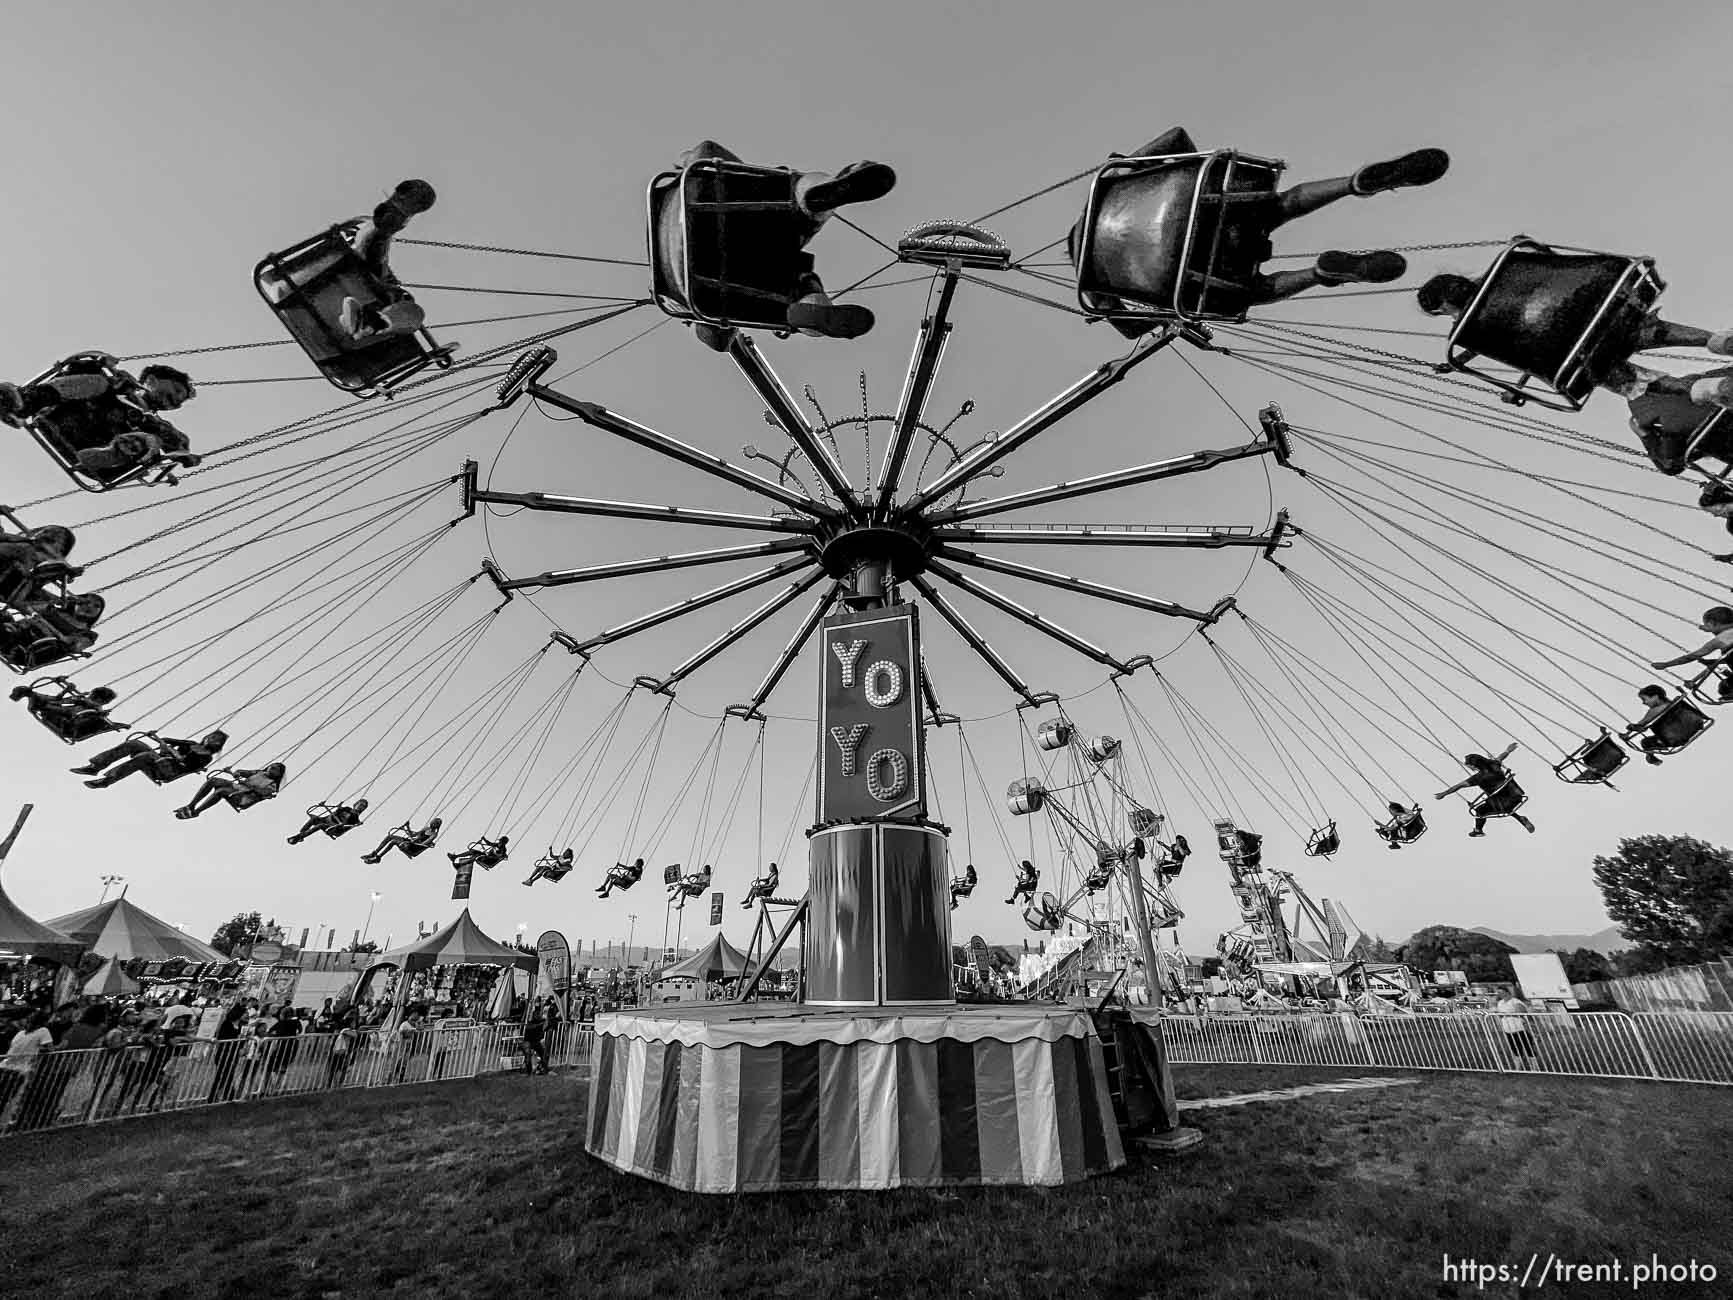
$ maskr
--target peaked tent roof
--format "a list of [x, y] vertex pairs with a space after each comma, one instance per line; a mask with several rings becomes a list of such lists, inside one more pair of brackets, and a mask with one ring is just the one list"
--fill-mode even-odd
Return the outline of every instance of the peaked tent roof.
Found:
[[34, 920], [13, 902], [0, 885], [0, 952], [10, 952], [62, 962], [73, 962], [87, 946], [61, 930]]
[[116, 958], [123, 962], [135, 958], [158, 960], [177, 957], [197, 962], [220, 962], [225, 960], [222, 954], [134, 904], [122, 896], [96, 906], [51, 920], [50, 924], [83, 946], [103, 956]]
[[454, 921], [433, 935], [384, 953], [379, 960], [383, 963], [392, 963], [413, 971], [440, 965], [476, 964], [514, 965], [533, 970], [537, 957], [493, 939], [480, 930], [466, 907]]
[[747, 970], [749, 964], [745, 955], [734, 948], [719, 931], [709, 944], [686, 960], [660, 972], [660, 979], [686, 977], [706, 980], [716, 978], [730, 979], [742, 976]]
[[110, 956], [89, 978], [79, 991], [85, 996], [107, 996], [131, 994], [139, 991], [140, 985], [123, 972], [119, 958]]

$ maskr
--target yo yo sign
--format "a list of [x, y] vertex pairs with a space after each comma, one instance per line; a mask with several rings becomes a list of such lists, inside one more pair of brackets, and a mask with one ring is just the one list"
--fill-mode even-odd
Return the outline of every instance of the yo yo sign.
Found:
[[920, 694], [918, 625], [915, 606], [906, 604], [868, 610], [840, 612], [826, 618], [822, 626], [817, 822], [826, 823], [868, 817], [915, 821], [926, 815], [924, 757], [919, 711]]

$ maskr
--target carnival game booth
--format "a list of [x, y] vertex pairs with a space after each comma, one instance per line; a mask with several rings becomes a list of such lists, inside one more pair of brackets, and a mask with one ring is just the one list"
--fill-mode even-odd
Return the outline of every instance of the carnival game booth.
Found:
[[658, 1005], [673, 1002], [701, 1002], [710, 1000], [710, 986], [715, 983], [732, 984], [747, 975], [750, 964], [746, 956], [737, 949], [719, 932], [704, 948], [686, 959], [661, 971], [651, 985], [650, 1002]]
[[535, 974], [537, 956], [491, 938], [479, 929], [466, 907], [453, 922], [431, 935], [385, 953], [358, 978], [348, 1000], [355, 1003], [366, 999], [375, 979], [386, 971], [397, 971], [389, 1024], [394, 1026], [401, 1018], [404, 1007], [412, 1002], [445, 1003], [462, 1008], [467, 1016], [484, 1019], [501, 983], [516, 968]]

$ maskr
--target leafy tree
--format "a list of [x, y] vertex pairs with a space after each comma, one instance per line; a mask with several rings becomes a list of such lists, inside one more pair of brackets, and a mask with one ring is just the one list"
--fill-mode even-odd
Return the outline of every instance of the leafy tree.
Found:
[[1592, 869], [1609, 914], [1648, 961], [1657, 959], [1664, 965], [1699, 963], [1733, 950], [1733, 852], [1692, 837], [1651, 835], [1621, 840], [1614, 855], [1595, 857]]
[[1587, 948], [1579, 948], [1572, 952], [1558, 952], [1567, 980], [1573, 984], [1582, 984], [1607, 980], [1614, 976], [1613, 964], [1600, 952]]
[[1508, 957], [1518, 950], [1510, 945], [1478, 932], [1450, 926], [1431, 926], [1418, 931], [1396, 950], [1396, 959], [1419, 971], [1462, 970], [1473, 983], [1514, 983], [1515, 976]]
[[380, 951], [379, 941], [368, 939], [346, 945], [342, 951], [356, 953], [376, 953]]
[[1654, 973], [1667, 968], [1670, 963], [1654, 949], [1640, 947], [1617, 952], [1611, 959], [1615, 974], [1619, 976], [1630, 976]]
[[261, 912], [253, 911], [249, 913], [238, 913], [218, 927], [209, 942], [210, 946], [225, 956], [232, 956], [237, 948], [253, 938], [258, 932], [262, 923]]

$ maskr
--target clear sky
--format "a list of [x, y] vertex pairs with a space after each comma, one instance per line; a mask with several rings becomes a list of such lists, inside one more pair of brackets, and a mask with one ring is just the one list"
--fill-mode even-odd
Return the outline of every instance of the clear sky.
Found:
[[[1658, 257], [1671, 318], [1722, 327], [1730, 277], [1721, 175], [1732, 21], [1717, 7], [1583, 5], [716, 5], [230, 4], [32, 6], [7, 28], [4, 376], [20, 381], [77, 348], [176, 361], [208, 384], [178, 421], [200, 448], [223, 446], [338, 403], [293, 346], [189, 356], [188, 349], [283, 339], [249, 281], [258, 257], [368, 207], [399, 178], [426, 177], [441, 196], [412, 238], [641, 259], [645, 182], [704, 135], [754, 160], [828, 170], [864, 156], [897, 168], [897, 190], [851, 216], [887, 243], [916, 222], [988, 213], [1183, 122], [1200, 143], [1285, 158], [1290, 180], [1331, 175], [1426, 144], [1448, 148], [1454, 165], [1438, 186], [1340, 205], [1278, 235], [1279, 252], [1496, 240], [1514, 233]], [[608, 807], [601, 797], [662, 706], [635, 696], [593, 783], [557, 775], [641, 672], [666, 671], [761, 600], [748, 595], [597, 656], [540, 739], [574, 660], [548, 655], [485, 741], [430, 748], [378, 774], [411, 715], [452, 717], [546, 641], [549, 616], [578, 637], [744, 571], [721, 567], [557, 592], [504, 610], [441, 687], [430, 668], [395, 697], [342, 665], [411, 667], [492, 608], [487, 588], [464, 591], [445, 612], [366, 640], [473, 573], [485, 553], [516, 575], [747, 540], [706, 530], [510, 513], [466, 521], [398, 573], [384, 557], [456, 515], [456, 490], [433, 487], [472, 456], [495, 487], [755, 511], [751, 496], [526, 408], [473, 423], [390, 465], [343, 453], [424, 407], [218, 467], [173, 493], [61, 498], [25, 515], [78, 524], [86, 587], [112, 595], [103, 657], [79, 678], [121, 685], [119, 716], [182, 735], [232, 716], [237, 759], [289, 761], [295, 781], [273, 806], [181, 824], [168, 815], [184, 786], [87, 792], [65, 770], [76, 756], [17, 711], [0, 722], [0, 772], [12, 801], [38, 805], [5, 875], [11, 896], [41, 918], [95, 902], [104, 873], [126, 875], [132, 899], [201, 936], [242, 908], [349, 936], [379, 891], [372, 931], [400, 938], [453, 912], [444, 857], [357, 863], [366, 835], [287, 847], [304, 804], [365, 789], [379, 802], [371, 829], [444, 810], [457, 841], [509, 829], [519, 851], [474, 888], [474, 914], [494, 934], [556, 926], [578, 941], [660, 940], [655, 881], [601, 904], [590, 887], [616, 855], [715, 859], [735, 941], [750, 932], [735, 904], [760, 857], [783, 855], [786, 881], [804, 880], [799, 791], [813, 745], [810, 653], [771, 701], [761, 822], [756, 770], [726, 814], [752, 735], [729, 723], [712, 799], [675, 797], [725, 705], [745, 699], [796, 620], [791, 610], [683, 688], [648, 787], [632, 774]], [[1560, 933], [1605, 925], [1588, 864], [1624, 835], [1655, 832], [1733, 839], [1720, 733], [1658, 771], [1637, 765], [1617, 793], [1564, 787], [1548, 775], [1566, 731], [1590, 724], [1519, 671], [1608, 723], [1638, 712], [1631, 688], [1728, 588], [1718, 527], [1688, 508], [1695, 492], [1625, 459], [1567, 451], [1490, 424], [1401, 407], [1336, 386], [1321, 394], [1232, 358], [1163, 357], [1015, 459], [993, 493], [1235, 442], [1264, 401], [1339, 441], [1300, 447], [1323, 486], [1258, 462], [1044, 510], [1044, 520], [1267, 523], [1275, 507], [1354, 562], [1387, 566], [1425, 612], [1385, 609], [1309, 542], [1283, 554], [1296, 575], [1468, 669], [1385, 667], [1444, 747], [1416, 742], [1400, 721], [1337, 720], [1370, 775], [1433, 809], [1434, 834], [1409, 852], [1390, 854], [1367, 831], [1369, 790], [1323, 751], [1301, 756], [1316, 802], [1343, 823], [1346, 848], [1327, 864], [1299, 856], [1306, 802], [1212, 652], [1183, 625], [999, 580], [998, 585], [1120, 654], [1148, 653], [1258, 776], [1227, 776], [1228, 799], [1271, 837], [1267, 856], [1392, 940], [1432, 922]], [[779, 445], [738, 376], [671, 322], [611, 353], [662, 319], [650, 307], [559, 342], [564, 388], [724, 455]], [[976, 403], [957, 437], [1001, 429], [1120, 348], [1117, 337], [1053, 308], [966, 286], [930, 412]], [[972, 785], [964, 818], [954, 731], [930, 738], [940, 799], [984, 885], [956, 914], [957, 933], [1014, 939], [1006, 847], [1027, 844], [999, 796], [1023, 767], [1012, 701], [931, 617], [928, 659], [947, 708], [963, 716], [991, 803]], [[1027, 546], [1011, 557], [1197, 605], [1233, 591], [1259, 624], [1377, 694], [1349, 615], [1327, 624], [1280, 574], [1235, 552], [1064, 553]], [[862, 342], [764, 341], [774, 365], [836, 415], [857, 408], [863, 370], [875, 412], [893, 408], [926, 289], [914, 284], [862, 291], [881, 324]], [[1179, 890], [1187, 949], [1206, 953], [1233, 916], [1222, 867], [1207, 850], [1212, 781], [1155, 681], [1142, 672], [1125, 685], [1201, 794], [1150, 744], [1160, 798], [1200, 851]], [[408, 282], [546, 294], [642, 295], [643, 269], [403, 246], [394, 264]], [[1084, 729], [1126, 735], [1126, 718], [1097, 668], [964, 599], [969, 615], [1037, 687], [1061, 692]], [[1505, 823], [1469, 842], [1462, 807], [1429, 799], [1460, 774], [1446, 754], [1515, 740], [1538, 836]], [[1431, 360], [1443, 344], [1405, 295], [1291, 303], [1267, 313], [1339, 339]], [[444, 289], [420, 294], [436, 333], [473, 355], [546, 323], [451, 324], [581, 302]], [[1462, 557], [1418, 569], [1353, 513], [1395, 484], [1423, 502], [1398, 519]], [[1076, 183], [988, 221], [1022, 255], [1060, 237], [1085, 196]], [[62, 491], [66, 481], [24, 436], [13, 435], [0, 499], [17, 506]], [[812, 247], [829, 284], [846, 285], [886, 260], [872, 240], [834, 223]], [[579, 871], [557, 888], [517, 884], [562, 825], [580, 848]], [[1294, 691], [1244, 628], [1229, 622], [1218, 643], [1280, 699]], [[356, 568], [384, 579], [338, 612], [307, 621], [332, 575]], [[1622, 404], [1605, 395], [1561, 426], [1625, 445]], [[1491, 248], [1412, 253], [1411, 285], [1438, 268], [1477, 273]], [[1329, 451], [1363, 450], [1424, 480], [1342, 465]], [[319, 455], [318, 479], [241, 481]], [[1586, 584], [1568, 592], [1523, 564], [1565, 565]], [[392, 498], [426, 486], [409, 520], [381, 519]], [[1071, 291], [1026, 277], [1007, 282], [1065, 305]], [[382, 531], [337, 540], [347, 524], [376, 518]], [[1477, 537], [1420, 519], [1430, 507]]]

